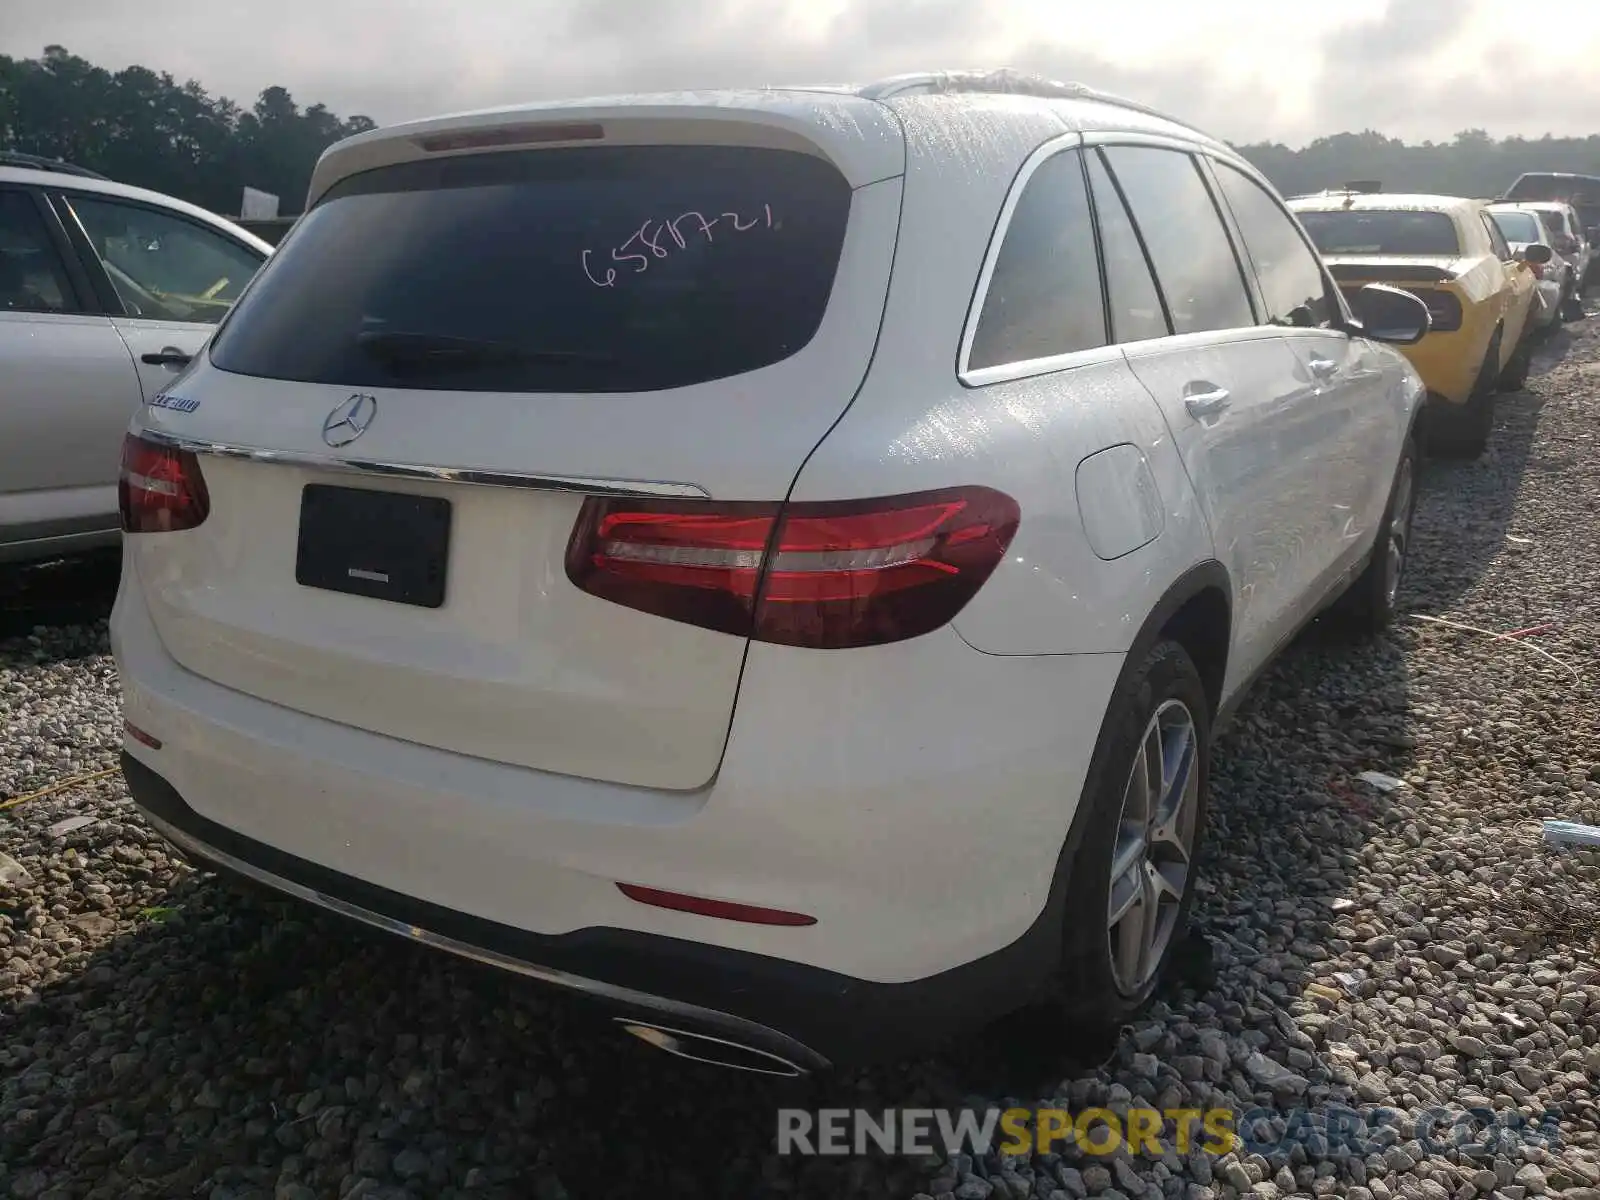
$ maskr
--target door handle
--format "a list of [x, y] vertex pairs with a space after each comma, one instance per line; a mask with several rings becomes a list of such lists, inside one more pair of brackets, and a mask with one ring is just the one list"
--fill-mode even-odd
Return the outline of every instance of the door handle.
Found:
[[1308, 359], [1308, 368], [1315, 377], [1325, 380], [1334, 376], [1338, 370], [1338, 365], [1334, 360], [1316, 357]]
[[1231, 405], [1231, 396], [1227, 389], [1208, 384], [1193, 384], [1185, 390], [1184, 399], [1185, 405], [1191, 416], [1199, 419], [1220, 414]]
[[157, 352], [149, 352], [141, 355], [141, 360], [145, 365], [160, 366], [187, 366], [192, 359], [192, 355], [175, 347], [169, 346]]

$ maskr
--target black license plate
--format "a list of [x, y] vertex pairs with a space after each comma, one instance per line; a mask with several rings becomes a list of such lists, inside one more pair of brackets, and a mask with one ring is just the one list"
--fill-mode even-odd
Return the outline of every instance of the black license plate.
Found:
[[295, 578], [300, 585], [428, 608], [439, 608], [444, 604], [452, 515], [450, 501], [437, 498], [309, 483], [303, 488]]

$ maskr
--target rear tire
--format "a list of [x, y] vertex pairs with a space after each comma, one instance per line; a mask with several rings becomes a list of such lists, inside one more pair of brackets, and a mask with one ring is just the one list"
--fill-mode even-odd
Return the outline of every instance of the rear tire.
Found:
[[1092, 762], [1080, 803], [1087, 806], [1083, 839], [1071, 864], [1064, 908], [1062, 994], [1068, 1018], [1093, 1023], [1121, 1023], [1139, 1011], [1152, 997], [1187, 929], [1202, 844], [1208, 794], [1211, 715], [1205, 688], [1190, 654], [1176, 641], [1159, 641], [1114, 695], [1107, 716], [1108, 737]]
[[1499, 372], [1498, 359], [1501, 334], [1498, 330], [1492, 338], [1472, 391], [1466, 403], [1460, 406], [1448, 405], [1436, 406], [1429, 415], [1429, 449], [1438, 457], [1455, 460], [1474, 460], [1485, 452], [1493, 424], [1495, 382]]
[[1408, 437], [1405, 441], [1379, 528], [1379, 534], [1366, 567], [1339, 598], [1334, 609], [1352, 631], [1361, 635], [1376, 635], [1393, 623], [1398, 607], [1398, 595], [1410, 554], [1413, 524], [1418, 494], [1419, 459], [1414, 439]]
[[1533, 348], [1532, 339], [1525, 333], [1522, 340], [1498, 376], [1497, 382], [1498, 390], [1506, 392], [1514, 392], [1522, 390], [1526, 385], [1530, 373]]
[[1560, 319], [1564, 322], [1573, 322], [1584, 319], [1585, 313], [1582, 298], [1582, 285], [1570, 271], [1567, 277], [1567, 286], [1561, 308]]

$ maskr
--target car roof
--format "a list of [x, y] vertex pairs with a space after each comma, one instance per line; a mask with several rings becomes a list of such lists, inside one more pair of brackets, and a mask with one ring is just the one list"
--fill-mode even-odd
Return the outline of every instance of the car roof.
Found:
[[273, 249], [272, 245], [229, 220], [208, 210], [165, 194], [110, 180], [57, 171], [0, 166], [0, 182], [38, 187], [58, 191], [89, 193], [130, 200], [168, 209], [224, 231], [269, 256]]
[[1419, 194], [1387, 193], [1357, 193], [1337, 191], [1311, 196], [1298, 197], [1288, 202], [1297, 211], [1407, 211], [1444, 213], [1453, 216], [1464, 216], [1485, 206], [1483, 201], [1465, 197]]
[[1551, 171], [1526, 172], [1519, 176], [1517, 182], [1523, 179], [1538, 178], [1579, 179], [1593, 181], [1600, 181], [1600, 176], [1580, 173]]
[[[973, 115], [981, 109], [984, 120], [1032, 120], [1057, 133], [1127, 130], [1179, 138], [1244, 163], [1228, 144], [1158, 109], [1080, 83], [1059, 81], [1008, 69], [975, 71], [932, 71], [897, 75], [863, 85], [825, 84], [742, 89], [629, 94], [530, 103], [433, 117], [375, 129], [347, 138], [326, 150], [316, 166], [307, 199], [308, 208], [334, 184], [366, 169], [464, 151], [456, 143], [443, 150], [422, 147], [516, 126], [561, 121], [570, 133], [588, 121], [621, 127], [630, 120], [671, 121], [741, 120], [768, 127], [772, 145], [781, 131], [793, 146], [805, 142], [823, 148], [855, 186], [903, 172], [904, 158], [896, 130], [909, 139], [946, 134], [952, 158], [992, 158], [993, 148], [984, 146]], [[480, 143], [464, 152], [492, 148]], [[545, 136], [541, 144], [563, 144]]]

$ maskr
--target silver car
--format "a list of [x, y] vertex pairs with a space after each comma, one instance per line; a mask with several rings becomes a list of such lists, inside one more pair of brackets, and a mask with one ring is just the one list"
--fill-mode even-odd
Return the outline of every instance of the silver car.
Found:
[[49, 559], [115, 544], [120, 537], [117, 486], [123, 432], [140, 404], [161, 404], [165, 385], [196, 353], [273, 247], [216, 215], [177, 199], [69, 170], [31, 169], [0, 164], [0, 563]]

